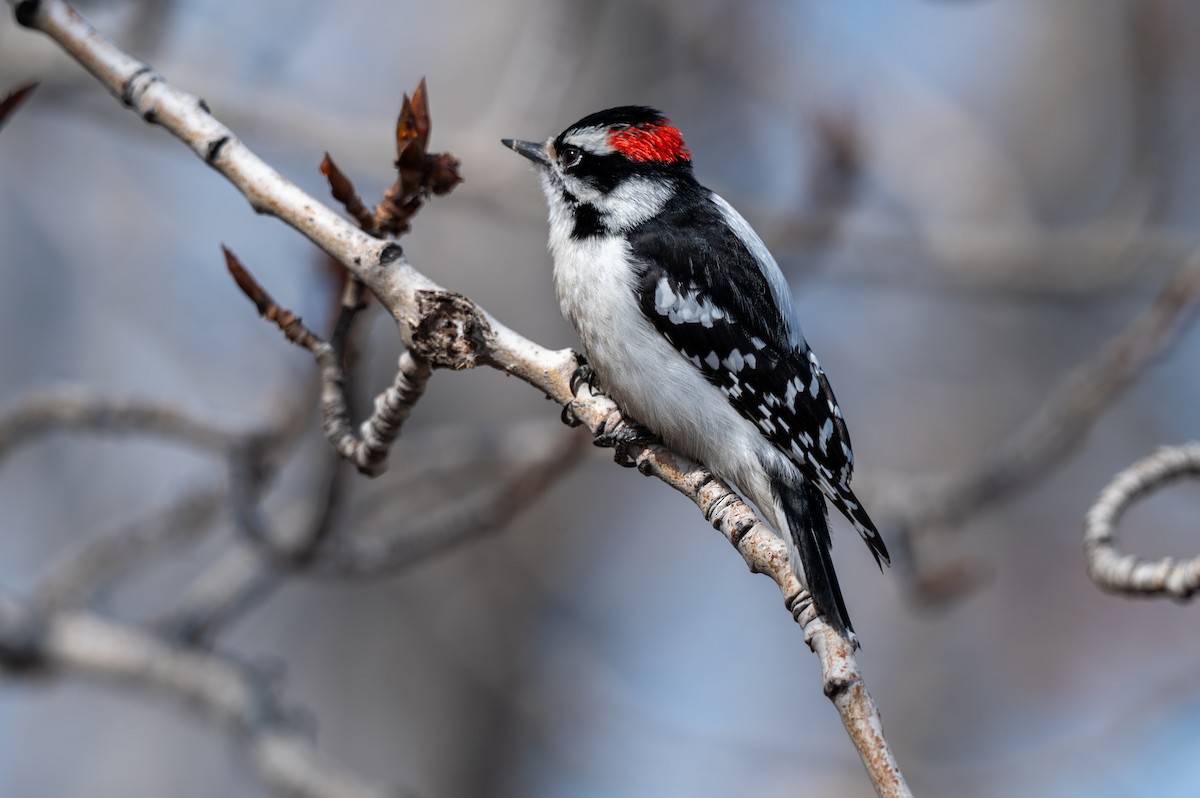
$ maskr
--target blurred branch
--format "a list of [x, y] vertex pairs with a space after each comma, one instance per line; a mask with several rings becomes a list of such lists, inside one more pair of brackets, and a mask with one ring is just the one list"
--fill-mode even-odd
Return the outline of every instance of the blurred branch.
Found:
[[250, 760], [264, 784], [281, 795], [315, 798], [373, 798], [404, 793], [367, 783], [323, 759], [296, 720], [297, 712], [283, 707], [269, 678], [218, 654], [172, 648], [144, 631], [82, 612], [56, 612], [40, 616], [27, 606], [0, 596], [0, 668], [12, 676], [71, 677], [126, 686], [171, 697], [182, 707], [238, 736], [240, 751]]
[[108, 434], [138, 434], [162, 437], [199, 449], [222, 453], [230, 450], [245, 438], [245, 433], [235, 433], [192, 418], [167, 405], [144, 402], [115, 400], [92, 396], [82, 389], [67, 389], [54, 391], [36, 391], [22, 398], [14, 408], [0, 418], [0, 461], [10, 455], [15, 448], [45, 434], [63, 430], [96, 432]]
[[537, 499], [579, 460], [588, 440], [580, 435], [565, 435], [551, 452], [521, 468], [480, 501], [456, 501], [448, 516], [413, 528], [399, 520], [389, 526], [389, 533], [366, 540], [340, 539], [325, 556], [313, 563], [312, 571], [315, 576], [341, 578], [364, 578], [391, 575], [449, 552], [507, 526], [513, 518]]
[[1168, 595], [1180, 601], [1190, 599], [1200, 588], [1200, 557], [1182, 561], [1169, 557], [1154, 561], [1148, 561], [1134, 554], [1123, 554], [1117, 545], [1116, 524], [1133, 503], [1180, 477], [1200, 477], [1200, 441], [1178, 446], [1164, 447], [1118, 474], [1102, 491], [1088, 512], [1085, 521], [1084, 550], [1089, 577], [1103, 590], [1133, 596]]
[[157, 512], [117, 530], [96, 537], [73, 549], [53, 564], [39, 581], [35, 593], [35, 603], [41, 610], [58, 610], [82, 605], [94, 594], [141, 562], [163, 550], [191, 542], [208, 531], [226, 500], [226, 490], [208, 488], [189, 492]]
[[306, 569], [323, 554], [323, 546], [332, 534], [334, 520], [340, 506], [345, 481], [340, 459], [331, 455], [324, 469], [322, 489], [314, 503], [311, 518], [299, 534], [287, 538], [271, 530], [259, 506], [262, 480], [253, 473], [234, 474], [232, 495], [233, 515], [240, 540], [200, 576], [178, 605], [152, 623], [168, 638], [192, 645], [202, 645], [212, 640], [216, 634], [260, 604], [278, 588], [289, 574]]
[[920, 574], [920, 538], [957, 528], [983, 510], [1037, 484], [1079, 444], [1103, 410], [1188, 329], [1200, 299], [1200, 253], [1194, 253], [1172, 276], [1150, 308], [1068, 374], [1020, 429], [1000, 443], [993, 454], [969, 471], [934, 490], [913, 490], [893, 512], [898, 528], [897, 542], [908, 545], [918, 567], [918, 580], [939, 581], [934, 574]]
[[[274, 215], [306, 236], [363, 282], [392, 315], [413, 357], [434, 367], [461, 369], [484, 364], [522, 379], [565, 407], [594, 434], [603, 429], [616, 429], [622, 421], [618, 409], [607, 397], [592, 395], [586, 384], [574, 395], [570, 383], [579, 361], [570, 350], [550, 351], [510, 330], [464, 296], [442, 288], [410, 265], [397, 244], [367, 235], [285, 179], [253, 153], [194, 96], [174, 88], [148, 66], [132, 58], [106, 40], [62, 0], [10, 0], [19, 23], [48, 34], [145, 120], [165, 127], [238, 188], [257, 212]], [[705, 469], [655, 445], [633, 445], [626, 450], [643, 473], [654, 475], [694, 500], [709, 521], [729, 539], [756, 572], [767, 574], [778, 584], [791, 607], [803, 607], [798, 581], [788, 562], [785, 544], [758, 522], [750, 508]], [[826, 687], [880, 795], [910, 795], [882, 733], [878, 712], [865, 689], [853, 658], [854, 641], [839, 638], [813, 613], [796, 612], [815, 651], [821, 654]]]

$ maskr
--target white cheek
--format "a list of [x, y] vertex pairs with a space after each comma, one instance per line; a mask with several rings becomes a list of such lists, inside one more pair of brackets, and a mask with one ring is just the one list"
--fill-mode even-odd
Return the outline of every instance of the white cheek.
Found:
[[640, 178], [628, 178], [607, 195], [599, 197], [594, 202], [604, 217], [608, 228], [613, 231], [626, 230], [636, 226], [659, 213], [673, 192], [673, 187], [667, 183]]
[[555, 169], [562, 184], [568, 193], [583, 203], [598, 205], [603, 199], [602, 193], [587, 183], [571, 175], [557, 171], [559, 167], [555, 164]]

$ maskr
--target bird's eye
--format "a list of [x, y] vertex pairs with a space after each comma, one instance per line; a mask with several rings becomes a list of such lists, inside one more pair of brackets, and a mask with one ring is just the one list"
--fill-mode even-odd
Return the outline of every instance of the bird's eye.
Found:
[[570, 169], [576, 166], [581, 162], [583, 155], [582, 151], [578, 147], [572, 146], [567, 146], [562, 149], [559, 157], [564, 169]]

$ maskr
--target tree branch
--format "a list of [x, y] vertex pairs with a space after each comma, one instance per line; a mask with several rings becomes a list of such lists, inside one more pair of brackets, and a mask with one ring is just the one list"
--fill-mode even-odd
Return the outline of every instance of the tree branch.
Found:
[[282, 795], [316, 798], [378, 798], [403, 795], [403, 791], [386, 789], [363, 781], [323, 759], [295, 720], [296, 712], [282, 706], [268, 678], [217, 654], [170, 647], [141, 630], [82, 612], [58, 612], [40, 618], [28, 607], [0, 596], [0, 668], [15, 674], [34, 676], [68, 676], [158, 691], [206, 720], [236, 733], [242, 742], [237, 748], [251, 761], [264, 783]]
[[1183, 445], [1162, 448], [1118, 474], [1103, 490], [1087, 513], [1085, 520], [1084, 549], [1089, 577], [1103, 590], [1134, 596], [1166, 595], [1182, 601], [1190, 599], [1200, 588], [1200, 557], [1182, 561], [1169, 557], [1152, 562], [1133, 554], [1123, 554], [1117, 545], [1116, 526], [1122, 516], [1132, 504], [1174, 480], [1184, 477], [1200, 477], [1200, 441]]
[[168, 438], [198, 449], [224, 454], [245, 439], [246, 433], [237, 433], [191, 418], [166, 405], [140, 401], [125, 401], [94, 397], [77, 388], [52, 391], [37, 391], [24, 396], [13, 409], [0, 418], [0, 461], [18, 447], [40, 436], [59, 430], [81, 430], [111, 434], [141, 434]]
[[[595, 434], [604, 422], [613, 429], [621, 417], [609, 398], [592, 395], [585, 386], [574, 396], [568, 384], [578, 362], [571, 350], [550, 351], [510, 330], [464, 296], [444, 289], [409, 265], [398, 245], [367, 235], [291, 183], [255, 155], [194, 96], [174, 88], [148, 66], [130, 57], [102, 37], [63, 0], [9, 0], [20, 23], [48, 34], [99, 79], [110, 91], [149, 122], [165, 127], [238, 188], [257, 212], [275, 216], [302, 233], [361, 280], [396, 320], [401, 337], [413, 354], [435, 367], [460, 369], [485, 364], [522, 379], [565, 406]], [[699, 465], [686, 461], [658, 445], [629, 447], [641, 472], [656, 476], [692, 499], [712, 524], [734, 544], [754, 572], [767, 574], [779, 585], [791, 608], [798, 605], [799, 584], [789, 564], [785, 544], [758, 522], [751, 510], [723, 483]], [[826, 686], [880, 796], [905, 796], [910, 794], [881, 733], [867, 734], [864, 730], [882, 730], [878, 712], [858, 675], [851, 639], [831, 645], [832, 631], [812, 612], [804, 630], [814, 650], [827, 652], [821, 657]]]
[[908, 543], [915, 556], [919, 554], [917, 539], [953, 529], [967, 519], [1037, 483], [1079, 444], [1103, 411], [1190, 327], [1200, 300], [1200, 252], [1195, 252], [1175, 271], [1150, 307], [1063, 378], [1043, 403], [1015, 433], [1000, 443], [996, 451], [974, 468], [935, 489], [914, 491], [897, 512], [900, 544]]
[[208, 530], [227, 498], [226, 489], [207, 488], [188, 492], [165, 508], [133, 523], [89, 540], [52, 564], [44, 576], [39, 580], [35, 593], [35, 603], [43, 610], [54, 610], [82, 605], [96, 592], [141, 561], [164, 549], [188, 543], [204, 534]]

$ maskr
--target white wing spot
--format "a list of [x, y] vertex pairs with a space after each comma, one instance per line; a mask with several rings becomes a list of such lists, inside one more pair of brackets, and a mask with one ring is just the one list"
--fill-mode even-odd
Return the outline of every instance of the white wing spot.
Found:
[[734, 349], [724, 361], [725, 367], [730, 371], [736, 373], [741, 371], [745, 364], [743, 357], [738, 349]]
[[809, 386], [810, 395], [814, 398], [818, 397], [819, 389], [819, 379], [818, 372], [814, 370], [811, 382]]
[[707, 356], [704, 361], [711, 369], [715, 369], [719, 366], [720, 362], [718, 357], [715, 352], [710, 352]]
[[714, 322], [726, 317], [724, 310], [708, 299], [700, 300], [699, 289], [694, 285], [690, 285], [676, 293], [671, 287], [667, 277], [662, 277], [657, 284], [655, 291], [655, 310], [661, 315], [665, 315], [674, 324], [700, 323], [705, 328], [713, 328]]
[[748, 353], [744, 356], [745, 364], [751, 369], [756, 369], [756, 356], [752, 353]]
[[760, 350], [764, 349], [766, 345], [764, 341], [756, 336], [751, 336], [751, 342], [755, 349]]
[[678, 298], [670, 287], [668, 279], [664, 277], [657, 282], [655, 297], [655, 305], [656, 309], [660, 315], [667, 315]]
[[827, 418], [820, 431], [819, 438], [819, 445], [822, 452], [826, 452], [828, 443], [833, 433], [833, 422], [831, 418]]

